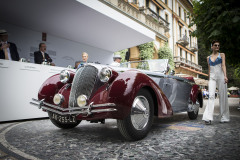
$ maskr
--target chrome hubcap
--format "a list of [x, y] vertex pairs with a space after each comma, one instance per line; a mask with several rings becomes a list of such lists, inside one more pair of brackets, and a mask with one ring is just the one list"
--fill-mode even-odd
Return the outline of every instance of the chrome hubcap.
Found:
[[190, 102], [188, 105], [188, 112], [190, 112], [194, 111], [194, 112], [196, 115], [199, 110], [200, 104], [198, 100], [196, 100], [196, 104], [193, 104], [193, 102]]
[[198, 100], [196, 100], [196, 104], [192, 106], [194, 106], [194, 113], [196, 114], [199, 110], [200, 104]]
[[132, 107], [131, 114], [131, 120], [133, 125], [135, 129], [140, 130], [141, 130], [148, 124], [149, 118], [149, 107], [150, 109], [148, 101], [144, 96], [137, 96], [134, 100]]

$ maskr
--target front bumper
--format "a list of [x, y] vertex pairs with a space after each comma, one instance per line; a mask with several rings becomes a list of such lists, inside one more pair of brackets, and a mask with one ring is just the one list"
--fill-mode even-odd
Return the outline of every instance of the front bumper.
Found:
[[[114, 103], [96, 104], [94, 105], [92, 102], [90, 105], [82, 107], [78, 107], [64, 108], [54, 105], [48, 103], [43, 100], [45, 99], [39, 100], [33, 98], [31, 99], [35, 102], [30, 102], [30, 104], [31, 104], [38, 107], [40, 109], [41, 109], [55, 113], [61, 115], [77, 115], [81, 114], [87, 116], [92, 114], [93, 113], [109, 112], [116, 111], [118, 110], [115, 108], [109, 108], [116, 106]], [[100, 107], [106, 107], [104, 108], [97, 109]]]

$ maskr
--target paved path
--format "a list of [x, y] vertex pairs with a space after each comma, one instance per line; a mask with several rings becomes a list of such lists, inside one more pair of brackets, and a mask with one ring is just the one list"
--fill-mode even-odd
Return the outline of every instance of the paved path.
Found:
[[[49, 119], [0, 124], [0, 159], [51, 159], [63, 160], [92, 159], [160, 159], [166, 160], [175, 159], [222, 159], [237, 160], [240, 156], [240, 110], [236, 110], [239, 104], [239, 99], [235, 98], [229, 98], [231, 118], [231, 122], [222, 124], [217, 121], [218, 118], [217, 113], [219, 109], [217, 100], [216, 99], [215, 120], [213, 124], [207, 126], [201, 121], [203, 109], [200, 109], [200, 113], [197, 120], [189, 120], [186, 113], [177, 114], [170, 118], [159, 119], [155, 119], [153, 127], [147, 137], [142, 140], [134, 142], [128, 142], [121, 136], [116, 126], [116, 120], [107, 120], [105, 124], [91, 124], [85, 121], [75, 128], [68, 130], [61, 130], [52, 125]], [[207, 104], [205, 99], [204, 104]]]

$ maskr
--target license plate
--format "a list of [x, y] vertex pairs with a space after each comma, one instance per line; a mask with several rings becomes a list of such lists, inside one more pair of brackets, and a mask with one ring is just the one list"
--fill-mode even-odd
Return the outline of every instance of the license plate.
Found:
[[61, 123], [67, 124], [72, 123], [76, 123], [76, 116], [70, 115], [68, 115], [64, 116], [53, 113], [51, 114], [51, 118]]

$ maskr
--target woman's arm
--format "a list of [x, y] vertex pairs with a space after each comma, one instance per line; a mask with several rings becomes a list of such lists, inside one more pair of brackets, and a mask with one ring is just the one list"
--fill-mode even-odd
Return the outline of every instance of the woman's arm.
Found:
[[226, 71], [225, 58], [225, 54], [223, 53], [220, 54], [222, 58], [222, 71], [223, 69], [225, 83], [228, 83], [228, 80]]
[[208, 75], [210, 81], [210, 72], [209, 59], [209, 55], [207, 58], [208, 70]]

